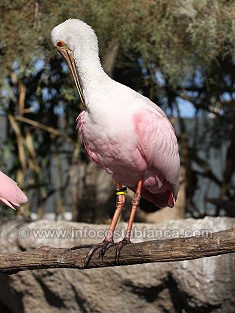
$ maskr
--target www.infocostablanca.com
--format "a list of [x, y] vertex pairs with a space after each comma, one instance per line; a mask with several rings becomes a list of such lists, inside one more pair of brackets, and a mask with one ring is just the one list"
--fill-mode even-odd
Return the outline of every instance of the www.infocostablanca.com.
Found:
[[[93, 239], [97, 238], [102, 239], [107, 235], [108, 230], [93, 228], [89, 226], [85, 226], [81, 228], [72, 227], [68, 229], [57, 228], [53, 228], [31, 229], [26, 226], [21, 226], [18, 230], [18, 235], [21, 239], [25, 239], [30, 237], [36, 239], [54, 239], [52, 238], [61, 239], [86, 239], [88, 238]], [[192, 236], [197, 237], [203, 236], [204, 237], [212, 237], [213, 233], [213, 229], [188, 229], [184, 230], [180, 229], [168, 229], [148, 228], [145, 226], [142, 227], [138, 226], [134, 226], [132, 230], [131, 237], [138, 240], [145, 239], [149, 240], [160, 239], [166, 239], [188, 237]], [[119, 239], [124, 237], [126, 229], [124, 226], [120, 228], [115, 230], [114, 233], [114, 239]]]

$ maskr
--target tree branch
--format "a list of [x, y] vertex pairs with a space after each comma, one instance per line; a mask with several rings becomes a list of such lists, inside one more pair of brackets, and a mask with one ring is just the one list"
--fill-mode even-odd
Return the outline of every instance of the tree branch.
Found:
[[[227, 230], [207, 234], [207, 236], [180, 238], [169, 239], [149, 241], [129, 244], [123, 247], [119, 261], [119, 265], [129, 265], [156, 262], [165, 262], [185, 260], [190, 260], [205, 257], [213, 256], [235, 252], [235, 227]], [[13, 274], [19, 271], [48, 268], [75, 268], [82, 269], [85, 257], [92, 245], [85, 245], [72, 248], [54, 248], [47, 246], [41, 247], [37, 249], [29, 251], [13, 253], [4, 253], [0, 254], [0, 272], [3, 273]], [[87, 268], [95, 268], [112, 266], [116, 265], [114, 261], [116, 248], [112, 245], [106, 252], [103, 260], [99, 258], [99, 252], [95, 252]]]

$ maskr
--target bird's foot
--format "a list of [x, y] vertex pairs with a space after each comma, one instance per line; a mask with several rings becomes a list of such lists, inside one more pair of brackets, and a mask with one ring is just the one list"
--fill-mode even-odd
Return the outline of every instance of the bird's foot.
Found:
[[130, 239], [126, 238], [122, 238], [124, 239], [120, 241], [117, 245], [115, 259], [115, 264], [118, 265], [119, 263], [120, 251], [121, 253], [122, 248], [126, 245], [131, 243]]
[[88, 265], [91, 259], [91, 258], [97, 249], [98, 250], [100, 247], [100, 251], [98, 257], [102, 259], [103, 261], [103, 258], [107, 249], [116, 244], [112, 241], [114, 240], [106, 240], [106, 239], [101, 242], [102, 243], [94, 244], [91, 247], [91, 248], [86, 256], [85, 260], [84, 261], [83, 268], [86, 268]]
[[104, 240], [100, 243], [89, 245], [91, 244], [86, 244], [72, 247], [71, 250], [74, 250], [82, 248], [86, 248], [90, 247], [90, 249], [86, 256], [83, 264], [83, 268], [86, 268], [88, 265], [92, 257], [96, 250], [100, 249], [98, 256], [100, 258], [103, 260], [106, 250], [115, 245], [116, 245], [115, 262], [116, 265], [120, 264], [119, 263], [120, 252], [125, 245], [131, 243], [130, 239], [126, 238], [122, 238], [124, 239], [118, 243], [114, 243], [112, 239], [107, 240], [107, 239]]

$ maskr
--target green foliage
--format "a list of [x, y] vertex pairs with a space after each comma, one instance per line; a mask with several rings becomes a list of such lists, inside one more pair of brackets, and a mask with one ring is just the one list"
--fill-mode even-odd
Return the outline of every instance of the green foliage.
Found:
[[108, 0], [53, 1], [30, 1], [21, 0], [12, 2], [4, 1], [0, 4], [1, 14], [1, 48], [2, 52], [1, 63], [1, 69], [9, 68], [13, 61], [18, 60], [26, 67], [34, 57], [43, 57], [52, 55], [53, 51], [50, 42], [50, 31], [57, 24], [71, 17], [83, 19], [94, 28], [99, 38], [102, 52], [105, 46], [113, 38], [119, 38], [123, 49], [128, 52], [137, 51], [148, 61], [158, 64], [165, 74], [174, 81], [178, 81], [179, 78], [184, 79], [196, 65], [209, 66], [219, 55], [223, 57], [234, 53], [235, 40], [234, 29], [234, 1], [214, 0], [201, 1], [196, 0], [186, 1], [144, 0], [129, 0], [125, 2], [118, 0]]

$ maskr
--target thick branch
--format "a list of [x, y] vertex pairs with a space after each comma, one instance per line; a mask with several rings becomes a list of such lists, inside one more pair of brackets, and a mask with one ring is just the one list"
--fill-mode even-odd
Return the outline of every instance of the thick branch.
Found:
[[[149, 241], [139, 243], [129, 244], [123, 247], [119, 261], [119, 265], [127, 265], [157, 262], [165, 262], [195, 259], [205, 257], [213, 256], [235, 252], [235, 228], [225, 230], [213, 233], [206, 236], [168, 239]], [[83, 266], [84, 259], [90, 248], [90, 244], [86, 246], [81, 246], [77, 249], [57, 248], [53, 248], [46, 246], [34, 250], [9, 254], [9, 253], [0, 254], [0, 272], [10, 274], [25, 270], [49, 268], [77, 268], [81, 269]], [[115, 245], [107, 250], [103, 260], [99, 259], [98, 251], [94, 254], [87, 268], [93, 268], [115, 266], [114, 258], [115, 254]]]

